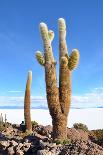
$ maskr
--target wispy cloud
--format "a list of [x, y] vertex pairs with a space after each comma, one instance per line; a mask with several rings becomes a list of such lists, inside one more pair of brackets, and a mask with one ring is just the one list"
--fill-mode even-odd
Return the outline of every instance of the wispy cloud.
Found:
[[[103, 87], [99, 88], [95, 88], [91, 91], [82, 95], [73, 95], [72, 98], [72, 102], [71, 107], [78, 108], [83, 108], [96, 107], [103, 106]], [[0, 106], [23, 106], [24, 102], [24, 96], [0, 96]], [[47, 105], [47, 101], [45, 96], [31, 96], [31, 106], [36, 108], [37, 107], [48, 107]], [[12, 92], [19, 92], [17, 91], [9, 91]]]
[[82, 95], [73, 96], [72, 99], [72, 106], [81, 107], [85, 107], [83, 108], [88, 107], [96, 107], [103, 106], [103, 87], [99, 88], [94, 88], [92, 91]]
[[20, 93], [24, 91], [18, 90], [9, 90], [8, 93]]
[[[0, 96], [0, 106], [23, 106], [24, 102], [24, 96]], [[31, 96], [31, 106], [34, 107], [47, 107], [47, 103], [46, 105], [47, 102], [45, 97], [41, 96]]]

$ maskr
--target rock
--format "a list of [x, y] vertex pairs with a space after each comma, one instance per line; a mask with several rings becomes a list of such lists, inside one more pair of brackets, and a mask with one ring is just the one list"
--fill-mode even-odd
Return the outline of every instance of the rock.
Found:
[[44, 150], [38, 150], [37, 153], [37, 155], [52, 155], [50, 151]]
[[30, 148], [31, 143], [28, 143], [24, 142], [23, 145], [25, 147]]
[[46, 145], [45, 144], [41, 139], [39, 142], [39, 144], [42, 150], [43, 149], [44, 149]]
[[17, 147], [17, 148], [21, 149], [19, 148], [23, 147], [23, 144], [21, 143], [19, 143]]
[[44, 126], [40, 125], [36, 125], [35, 127], [34, 125], [33, 131], [35, 131], [39, 134], [45, 136], [47, 136], [51, 134], [52, 130], [52, 126], [50, 125]]
[[28, 143], [29, 141], [29, 139], [25, 138], [25, 142]]
[[10, 145], [9, 141], [0, 141], [0, 147], [8, 147]]
[[42, 141], [47, 141], [49, 139], [45, 136], [41, 135], [37, 133], [35, 133], [35, 136], [39, 139], [44, 140]]
[[88, 141], [89, 139], [88, 133], [82, 130], [77, 130], [74, 128], [67, 128], [67, 137], [72, 140], [75, 141], [75, 140], [79, 140]]
[[12, 146], [7, 148], [8, 154], [9, 155], [14, 155], [15, 154], [14, 147]]
[[0, 140], [4, 140], [5, 138], [5, 137], [1, 132], [0, 134]]
[[24, 152], [21, 150], [17, 150], [16, 153], [16, 155], [24, 155]]
[[82, 142], [84, 141], [76, 141], [71, 144], [63, 146], [63, 148], [60, 153], [60, 155], [66, 155], [70, 154], [73, 155], [71, 154], [75, 155], [79, 154], [80, 155], [103, 155], [103, 148], [95, 144], [90, 141], [85, 142], [87, 141]]
[[21, 149], [25, 152], [27, 152], [29, 149], [30, 148], [24, 147]]
[[10, 145], [15, 146], [17, 146], [19, 144], [13, 140], [10, 142]]

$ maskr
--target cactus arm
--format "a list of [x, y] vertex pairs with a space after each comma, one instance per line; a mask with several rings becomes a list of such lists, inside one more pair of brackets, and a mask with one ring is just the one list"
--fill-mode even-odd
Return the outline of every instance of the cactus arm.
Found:
[[59, 82], [59, 99], [61, 107], [62, 113], [66, 115], [67, 117], [70, 108], [71, 96], [71, 74], [69, 69], [68, 68], [68, 60], [69, 58], [67, 50], [66, 37], [66, 24], [64, 19], [60, 18], [58, 22], [59, 26], [59, 51], [60, 63]]
[[51, 42], [49, 38], [47, 25], [44, 23], [40, 23], [40, 30], [42, 38], [44, 45], [44, 49], [45, 53], [44, 51], [45, 59], [45, 63], [53, 64], [52, 63], [54, 62], [54, 58], [52, 50]]
[[45, 64], [45, 60], [43, 54], [39, 51], [37, 51], [36, 54], [36, 58], [40, 65], [44, 66]]
[[52, 43], [52, 42], [54, 38], [54, 32], [51, 30], [49, 30], [48, 33], [49, 39], [51, 43]]
[[31, 132], [32, 128], [31, 121], [30, 108], [30, 94], [32, 79], [32, 71], [30, 71], [28, 72], [28, 76], [27, 80], [25, 93], [24, 104], [24, 116], [26, 128], [26, 130], [30, 130]]
[[[52, 117], [52, 118], [56, 115], [58, 115], [61, 111], [60, 105], [59, 102], [59, 94], [57, 86], [56, 72], [55, 63], [52, 50], [51, 41], [53, 37], [53, 36], [50, 38], [51, 31], [48, 32], [48, 29], [46, 24], [42, 23], [40, 25], [40, 30], [44, 46], [45, 63], [45, 77], [46, 85], [47, 99], [49, 110]], [[49, 36], [48, 34], [49, 32]]]
[[69, 52], [66, 51], [68, 51], [67, 49], [66, 38], [66, 24], [64, 19], [63, 18], [59, 18], [58, 22], [59, 26], [59, 53], [60, 51], [59, 56], [60, 58], [64, 56], [66, 56], [64, 55]]
[[79, 56], [80, 58], [79, 53], [79, 51], [77, 49], [73, 49], [71, 55], [69, 56], [68, 65], [69, 70], [71, 70], [71, 71], [75, 69], [77, 66], [79, 62]]

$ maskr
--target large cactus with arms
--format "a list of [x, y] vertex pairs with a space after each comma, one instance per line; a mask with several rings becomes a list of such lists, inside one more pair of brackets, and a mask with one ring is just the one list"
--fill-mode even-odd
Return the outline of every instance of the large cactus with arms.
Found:
[[67, 138], [67, 119], [70, 107], [71, 99], [71, 74], [73, 70], [77, 67], [79, 59], [79, 53], [77, 49], [73, 49], [71, 54], [69, 56], [66, 41], [66, 27], [65, 20], [62, 18], [61, 17], [58, 21], [59, 29], [59, 89], [57, 85], [56, 72], [56, 62], [53, 55], [52, 48], [51, 44], [54, 37], [54, 32], [48, 29], [47, 25], [44, 23], [40, 23], [40, 30], [44, 46], [44, 55], [39, 51], [36, 52], [36, 57], [38, 61], [45, 69], [45, 80], [46, 84], [47, 100], [50, 113], [51, 117], [52, 117], [53, 131], [53, 140], [63, 140]]
[[31, 119], [30, 110], [30, 93], [31, 89], [32, 77], [32, 71], [29, 71], [28, 74], [27, 80], [25, 93], [24, 104], [24, 116], [25, 122], [26, 130], [31, 131], [32, 129]]

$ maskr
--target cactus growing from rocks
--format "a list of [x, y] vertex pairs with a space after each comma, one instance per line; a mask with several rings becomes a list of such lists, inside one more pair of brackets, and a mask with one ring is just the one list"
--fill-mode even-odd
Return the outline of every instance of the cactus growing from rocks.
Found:
[[7, 117], [5, 113], [5, 125], [7, 121]]
[[31, 119], [30, 110], [30, 93], [31, 89], [32, 77], [32, 71], [30, 71], [28, 72], [28, 76], [27, 80], [25, 93], [24, 104], [24, 114], [25, 124], [26, 130], [31, 131], [32, 129]]
[[47, 100], [50, 113], [51, 117], [52, 117], [53, 131], [53, 140], [65, 140], [67, 137], [67, 117], [69, 112], [71, 100], [71, 76], [72, 70], [76, 68], [78, 64], [79, 58], [79, 53], [77, 49], [74, 49], [71, 54], [70, 56], [68, 53], [68, 51], [66, 41], [66, 27], [65, 20], [62, 18], [61, 17], [58, 21], [59, 27], [59, 89], [57, 85], [56, 72], [56, 62], [53, 55], [51, 43], [54, 37], [54, 32], [48, 29], [47, 25], [44, 23], [40, 23], [40, 30], [44, 46], [44, 55], [40, 52], [37, 51], [36, 56], [37, 59], [39, 63], [43, 65], [45, 69], [45, 78], [46, 86]]

